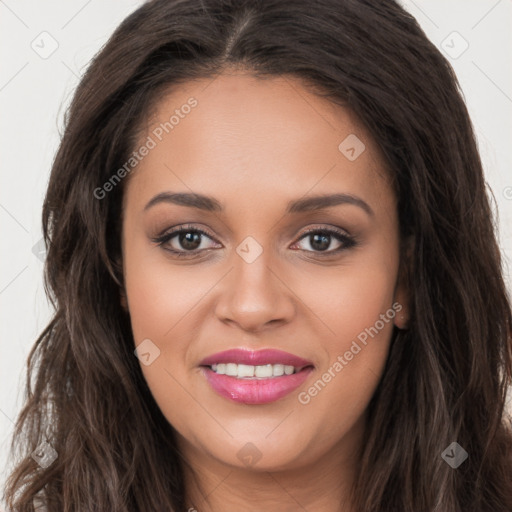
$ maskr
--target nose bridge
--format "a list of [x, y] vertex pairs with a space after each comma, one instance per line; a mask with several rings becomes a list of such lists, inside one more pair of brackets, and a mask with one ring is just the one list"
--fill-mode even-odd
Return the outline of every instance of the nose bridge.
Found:
[[251, 289], [256, 293], [264, 292], [268, 299], [273, 294], [271, 281], [275, 278], [272, 269], [272, 261], [274, 258], [268, 246], [264, 249], [263, 246], [252, 237], [247, 237], [236, 249], [236, 255], [233, 256], [234, 262], [234, 284], [236, 293], [244, 295]]
[[273, 256], [267, 242], [265, 247], [261, 244], [252, 236], [247, 236], [236, 248], [236, 255], [233, 255], [234, 263], [233, 282], [232, 280], [233, 291], [239, 301], [245, 301], [247, 310], [267, 309], [271, 307], [271, 303], [275, 301], [276, 289], [275, 277], [272, 270], [272, 264]]
[[282, 281], [277, 275], [274, 255], [269, 247], [265, 247], [253, 237], [248, 236], [237, 246], [233, 256], [233, 268], [225, 288], [218, 304], [217, 315], [224, 321], [230, 320], [238, 324], [243, 328], [249, 330], [257, 330], [272, 321], [289, 320], [294, 311], [293, 301]]

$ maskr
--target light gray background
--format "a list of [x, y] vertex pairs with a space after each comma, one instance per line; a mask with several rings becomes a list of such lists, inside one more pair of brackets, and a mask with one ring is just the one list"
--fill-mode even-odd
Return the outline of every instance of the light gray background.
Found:
[[[25, 364], [30, 347], [51, 316], [42, 285], [43, 254], [38, 253], [37, 244], [41, 238], [41, 207], [53, 157], [58, 145], [63, 114], [79, 78], [90, 60], [105, 42], [122, 19], [143, 2], [135, 0], [102, 1], [96, 0], [50, 0], [43, 2], [32, 0], [0, 0], [0, 105], [2, 110], [0, 141], [2, 172], [0, 176], [0, 231], [2, 235], [0, 277], [0, 486], [4, 484], [8, 444], [15, 418], [21, 405], [25, 381]], [[418, 20], [429, 37], [448, 57], [458, 75], [475, 128], [489, 186], [495, 195], [499, 215], [500, 243], [505, 260], [507, 284], [511, 290], [510, 269], [512, 254], [512, 173], [511, 169], [512, 117], [512, 0], [408, 0], [401, 2]], [[53, 44], [59, 46], [48, 56]]]

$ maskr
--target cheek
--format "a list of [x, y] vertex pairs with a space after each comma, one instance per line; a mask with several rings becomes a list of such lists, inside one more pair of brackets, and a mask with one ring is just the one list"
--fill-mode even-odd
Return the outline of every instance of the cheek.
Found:
[[134, 243], [133, 247], [127, 246], [125, 261], [125, 280], [131, 320], [135, 342], [139, 343], [141, 339], [153, 337], [157, 340], [163, 340], [172, 333], [175, 325], [187, 316], [207, 289], [207, 283], [204, 283], [204, 273], [199, 273], [192, 267], [183, 266], [172, 264], [163, 257], [160, 248], [148, 247], [141, 247]]
[[157, 258], [157, 250], [138, 249], [127, 247], [125, 262], [125, 281], [130, 313], [131, 325], [136, 346], [151, 339], [151, 362], [146, 365], [141, 361], [141, 370], [155, 401], [166, 418], [178, 429], [186, 431], [199, 412], [190, 405], [190, 396], [187, 385], [187, 351], [191, 338], [195, 337], [194, 330], [195, 326], [189, 321], [194, 307], [212, 284], [204, 283], [205, 273], [198, 273], [189, 268], [174, 266], [161, 257]]
[[299, 403], [314, 416], [326, 418], [324, 435], [336, 437], [349, 430], [363, 414], [377, 386], [387, 358], [393, 327], [394, 318], [401, 306], [393, 307], [396, 261], [381, 261], [377, 259], [371, 264], [354, 266], [341, 272], [339, 278], [325, 282], [321, 292], [310, 298], [315, 310], [325, 326], [321, 340], [322, 349], [327, 353], [323, 367], [319, 368], [316, 377], [298, 396]]
[[378, 330], [384, 332], [382, 337], [386, 338], [389, 333], [392, 321], [385, 321], [383, 326], [379, 316], [386, 313], [392, 307], [396, 277], [396, 261], [390, 262], [376, 260], [366, 264], [362, 261], [357, 264], [332, 269], [327, 279], [320, 269], [310, 273], [307, 280], [297, 284], [298, 295], [303, 298], [304, 302], [316, 315], [320, 324], [324, 348], [332, 355], [344, 351], [350, 347], [351, 340], [355, 339], [378, 322]]
[[320, 279], [320, 273], [316, 277], [322, 287], [303, 289], [305, 300], [319, 319], [319, 338], [321, 349], [325, 354], [315, 382], [298, 398], [303, 405], [315, 403], [314, 407], [326, 411], [337, 412], [336, 417], [342, 417], [349, 423], [364, 411], [376, 387], [387, 358], [395, 316], [402, 307], [393, 301], [398, 268], [398, 254], [386, 246], [376, 246], [374, 251], [370, 251], [332, 272], [331, 279]]

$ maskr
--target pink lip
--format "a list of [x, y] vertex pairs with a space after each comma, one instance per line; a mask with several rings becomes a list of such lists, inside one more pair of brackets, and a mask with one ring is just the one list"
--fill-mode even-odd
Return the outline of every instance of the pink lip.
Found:
[[202, 370], [206, 378], [213, 389], [222, 396], [236, 402], [253, 405], [273, 402], [289, 394], [302, 384], [313, 370], [313, 367], [308, 366], [297, 373], [270, 378], [254, 379], [245, 378], [241, 379], [234, 377], [216, 373], [207, 367], [203, 367]]
[[[289, 353], [272, 349], [253, 351], [245, 349], [231, 349], [208, 357], [201, 361], [202, 371], [213, 390], [222, 396], [236, 402], [253, 405], [273, 402], [289, 394], [301, 385], [307, 378], [314, 368], [313, 364], [309, 361]], [[298, 373], [269, 378], [239, 378], [215, 373], [209, 366], [220, 363], [230, 363], [256, 365], [275, 364], [280, 364], [293, 366], [297, 368], [302, 368]]]
[[232, 349], [214, 354], [202, 360], [200, 366], [209, 366], [220, 363], [230, 363], [253, 365], [278, 364], [289, 365], [298, 368], [306, 366], [313, 366], [312, 362], [283, 351], [272, 349], [266, 349], [255, 351], [247, 349]]

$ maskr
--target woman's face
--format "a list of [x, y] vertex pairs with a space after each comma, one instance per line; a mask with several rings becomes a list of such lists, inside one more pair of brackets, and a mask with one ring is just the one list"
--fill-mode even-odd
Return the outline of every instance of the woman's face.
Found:
[[[353, 456], [363, 433], [364, 414], [383, 371], [394, 323], [401, 327], [406, 309], [404, 289], [398, 285], [399, 241], [396, 201], [378, 149], [351, 112], [311, 93], [296, 79], [282, 77], [262, 80], [240, 73], [187, 83], [162, 99], [141, 140], [137, 162], [125, 189], [122, 233], [127, 305], [143, 374], [161, 411], [176, 430], [183, 450], [191, 460], [264, 470], [294, 468], [313, 463], [333, 450], [347, 460]], [[183, 227], [183, 233], [168, 235]]]

